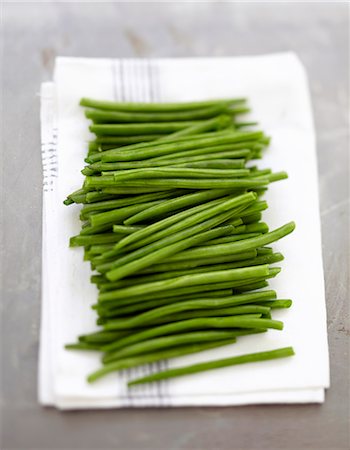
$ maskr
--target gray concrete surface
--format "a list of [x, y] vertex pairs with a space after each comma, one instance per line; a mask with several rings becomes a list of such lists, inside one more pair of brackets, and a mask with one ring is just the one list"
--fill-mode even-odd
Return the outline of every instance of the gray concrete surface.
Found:
[[[349, 42], [348, 4], [216, 3], [88, 3], [3, 3], [2, 8], [2, 46], [1, 73], [3, 85], [2, 110], [1, 157], [3, 161], [2, 218], [3, 237], [1, 302], [2, 316], [2, 384], [1, 449], [8, 449], [280, 449], [349, 449], [349, 351], [348, 264], [349, 260], [348, 221], [349, 216], [348, 161]], [[95, 411], [61, 413], [53, 409], [43, 409], [37, 403], [37, 361], [40, 302], [41, 241], [41, 190], [42, 180], [39, 139], [39, 84], [50, 79], [55, 55], [98, 57], [230, 56], [280, 51], [293, 50], [299, 54], [309, 73], [317, 132], [319, 180], [327, 302], [332, 384], [324, 405], [274, 406], [260, 406], [225, 408], [208, 408]]]

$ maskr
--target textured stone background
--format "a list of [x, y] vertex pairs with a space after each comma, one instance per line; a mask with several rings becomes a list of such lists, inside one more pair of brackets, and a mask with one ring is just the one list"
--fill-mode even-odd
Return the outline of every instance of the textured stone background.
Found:
[[[273, 449], [349, 449], [349, 351], [348, 264], [349, 253], [348, 228], [349, 207], [348, 172], [349, 131], [348, 127], [349, 85], [349, 17], [347, 4], [265, 3], [49, 3], [3, 3], [2, 8], [2, 42], [1, 75], [3, 84], [1, 150], [3, 165], [2, 213], [3, 251], [1, 298], [2, 318], [2, 449], [232, 449], [268, 448]], [[265, 53], [286, 50], [297, 51], [309, 73], [317, 134], [319, 181], [331, 364], [332, 385], [322, 406], [254, 406], [250, 407], [129, 410], [95, 412], [91, 411], [63, 413], [39, 407], [36, 398], [38, 336], [40, 316], [41, 224], [41, 190], [42, 180], [39, 139], [39, 87], [41, 82], [51, 79], [55, 55], [98, 57], [131, 57], [228, 56]]]

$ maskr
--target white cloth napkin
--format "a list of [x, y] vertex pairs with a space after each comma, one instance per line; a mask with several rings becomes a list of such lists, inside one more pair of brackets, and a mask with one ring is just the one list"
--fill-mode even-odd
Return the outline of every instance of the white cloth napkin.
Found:
[[[145, 60], [135, 59], [126, 60], [67, 58], [57, 58], [53, 83], [43, 83], [41, 93], [42, 148], [44, 176], [43, 230], [42, 319], [39, 372], [39, 401], [44, 405], [53, 405], [62, 409], [146, 406], [237, 405], [242, 404], [324, 402], [324, 388], [329, 387], [329, 370], [317, 179], [315, 141], [307, 79], [301, 63], [293, 52], [255, 57]], [[272, 136], [272, 144], [259, 166], [288, 171], [289, 180], [272, 184], [266, 197], [270, 207], [263, 216], [272, 229], [294, 219], [297, 225], [295, 232], [272, 246], [285, 255], [281, 274], [269, 284], [276, 289], [280, 298], [293, 298], [292, 309], [274, 311], [274, 317], [284, 321], [285, 330], [243, 337], [233, 345], [113, 374], [91, 385], [86, 382], [86, 376], [100, 366], [99, 355], [92, 352], [65, 351], [64, 344], [75, 341], [78, 335], [96, 330], [95, 315], [89, 307], [96, 301], [97, 289], [89, 282], [90, 272], [89, 264], [83, 261], [82, 248], [68, 248], [69, 237], [80, 232], [79, 205], [65, 206], [61, 203], [70, 192], [79, 188], [83, 179], [80, 173], [87, 150], [87, 141], [91, 138], [79, 99], [84, 96], [98, 99], [136, 101], [177, 101], [248, 96], [253, 112], [250, 117], [259, 121], [261, 128]], [[296, 352], [295, 357], [227, 368], [137, 387], [131, 390], [126, 388], [127, 380], [167, 367], [171, 368], [207, 360], [282, 347], [293, 345]]]

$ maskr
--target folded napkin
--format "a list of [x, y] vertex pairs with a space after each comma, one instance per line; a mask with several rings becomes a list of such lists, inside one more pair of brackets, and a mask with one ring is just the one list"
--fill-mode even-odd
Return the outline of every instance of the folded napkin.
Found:
[[[307, 80], [302, 64], [293, 52], [255, 57], [143, 60], [139, 59], [107, 59], [57, 58], [53, 83], [43, 83], [41, 91], [42, 152], [44, 177], [43, 212], [42, 316], [39, 367], [39, 402], [44, 405], [53, 405], [62, 409], [150, 406], [235, 405], [265, 403], [289, 403], [324, 402], [324, 388], [329, 387], [329, 370], [317, 179], [315, 139]], [[80, 232], [79, 205], [65, 206], [61, 203], [68, 194], [81, 186], [84, 177], [80, 174], [91, 135], [79, 101], [82, 96], [100, 99], [127, 101], [181, 101], [247, 96], [252, 108], [251, 118], [259, 121], [262, 129], [272, 136], [272, 143], [259, 166], [270, 167], [275, 171], [287, 170], [289, 179], [271, 185], [266, 196], [270, 208], [263, 215], [271, 230], [293, 219], [297, 225], [296, 231], [273, 246], [285, 256], [280, 275], [270, 283], [272, 289], [276, 289], [280, 298], [293, 298], [293, 307], [288, 310], [274, 311], [274, 318], [284, 320], [284, 331], [271, 330], [267, 333], [242, 337], [233, 345], [112, 374], [89, 386], [85, 377], [100, 366], [100, 356], [92, 352], [66, 351], [63, 344], [75, 341], [77, 336], [95, 330], [95, 314], [90, 307], [96, 300], [97, 290], [90, 282], [90, 266], [82, 261], [82, 248], [68, 248], [69, 237]], [[296, 353], [295, 357], [226, 368], [127, 389], [127, 381], [166, 368], [171, 368], [203, 361], [282, 347], [293, 345]]]

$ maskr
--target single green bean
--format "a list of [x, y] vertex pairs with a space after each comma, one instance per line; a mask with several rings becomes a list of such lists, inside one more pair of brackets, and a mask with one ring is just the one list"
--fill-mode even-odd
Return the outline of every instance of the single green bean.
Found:
[[103, 136], [107, 135], [118, 136], [141, 135], [150, 134], [166, 134], [181, 130], [185, 128], [196, 124], [198, 121], [181, 121], [175, 122], [165, 122], [164, 123], [154, 122], [130, 124], [94, 124], [89, 126], [90, 131], [98, 136]]
[[192, 178], [196, 179], [209, 178], [214, 178], [218, 179], [223, 178], [246, 177], [250, 175], [249, 169], [228, 169], [230, 170], [218, 169], [180, 168], [165, 167], [165, 168], [134, 169], [125, 171], [118, 171], [113, 174], [115, 183], [116, 182], [127, 180], [155, 178]]
[[119, 235], [115, 233], [104, 233], [102, 234], [83, 235], [78, 235], [70, 238], [70, 247], [82, 246], [98, 244], [102, 244], [115, 243], [119, 241], [124, 235]]
[[114, 147], [121, 145], [122, 146], [127, 146], [135, 144], [143, 143], [147, 141], [154, 141], [162, 137], [162, 134], [146, 134], [148, 135], [120, 136], [100, 136], [96, 137], [95, 141], [94, 141], [97, 145], [106, 144], [114, 145]]
[[113, 186], [109, 186], [101, 189], [101, 192], [105, 194], [122, 195], [133, 195], [137, 194], [154, 193], [154, 192], [158, 193], [161, 191], [171, 191], [175, 190], [173, 188], [163, 187], [161, 189], [156, 187], [133, 187]]
[[225, 104], [228, 106], [247, 102], [245, 98], [223, 99], [187, 102], [173, 103], [149, 103], [127, 102], [120, 102], [104, 101], [87, 98], [82, 98], [80, 101], [80, 105], [85, 107], [96, 108], [105, 110], [139, 112], [168, 112], [193, 110], [199, 108], [207, 107], [219, 104]]
[[134, 385], [162, 380], [186, 375], [220, 368], [229, 367], [235, 365], [269, 360], [293, 356], [295, 353], [292, 347], [286, 347], [284, 348], [262, 352], [247, 354], [219, 360], [216, 360], [204, 363], [200, 363], [185, 367], [171, 369], [133, 380], [127, 383], [129, 387]]
[[165, 112], [149, 112], [145, 113], [135, 112], [111, 111], [97, 109], [85, 110], [85, 116], [90, 119], [95, 123], [128, 123], [161, 122], [188, 121], [212, 118], [222, 113], [234, 113], [241, 110], [243, 108], [240, 108], [229, 110], [226, 103], [221, 103], [211, 106], [187, 111]]
[[269, 183], [269, 179], [261, 177], [253, 178], [222, 179], [206, 178], [208, 179], [176, 178], [166, 179], [160, 178], [128, 180], [118, 181], [114, 179], [114, 186], [133, 187], [153, 187], [151, 188], [160, 187], [166, 187], [170, 189], [178, 188], [191, 189], [230, 189], [252, 188], [261, 186], [265, 186]]

